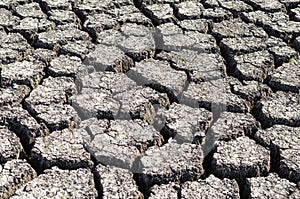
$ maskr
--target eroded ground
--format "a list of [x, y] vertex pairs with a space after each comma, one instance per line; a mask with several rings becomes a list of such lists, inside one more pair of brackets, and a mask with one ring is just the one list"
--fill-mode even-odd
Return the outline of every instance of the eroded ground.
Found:
[[203, 0], [199, 1], [139, 0], [100, 1], [96, 0], [1, 0], [0, 5], [0, 198], [149, 198], [153, 199], [172, 198], [300, 198], [300, 95], [300, 0]]

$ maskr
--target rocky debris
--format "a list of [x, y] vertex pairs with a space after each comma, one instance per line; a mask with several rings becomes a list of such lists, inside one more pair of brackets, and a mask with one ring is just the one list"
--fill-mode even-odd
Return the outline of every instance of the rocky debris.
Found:
[[240, 182], [245, 178], [249, 177], [266, 176], [270, 169], [270, 151], [267, 149], [255, 143], [255, 141], [247, 137], [243, 136], [227, 142], [222, 141], [217, 144], [217, 148], [215, 154], [214, 152], [213, 159], [211, 165], [213, 174], [221, 178], [225, 178], [235, 179]]
[[28, 151], [28, 150], [32, 144], [33, 144], [36, 137], [43, 136], [49, 134], [49, 131], [45, 125], [41, 124], [40, 124], [33, 118], [31, 116], [28, 112], [19, 106], [12, 106], [8, 105], [6, 106], [0, 106], [0, 125], [2, 125], [9, 126], [12, 131], [20, 138], [22, 144], [26, 151]]
[[171, 137], [177, 141], [177, 143], [186, 143], [184, 142], [192, 143], [196, 139], [200, 139], [200, 143], [203, 137], [205, 137], [206, 130], [210, 127], [212, 120], [212, 113], [202, 108], [194, 108], [181, 104], [174, 103], [170, 105], [169, 110], [161, 109], [157, 112], [156, 119], [154, 126], [160, 130], [165, 138]]
[[178, 184], [174, 183], [168, 183], [170, 184], [153, 185], [155, 186], [151, 187], [149, 191], [150, 193], [149, 199], [158, 199], [165, 198], [178, 199], [178, 193], [180, 189], [180, 186]]
[[250, 108], [252, 109], [255, 103], [259, 100], [263, 98], [267, 98], [272, 93], [271, 88], [264, 84], [256, 81], [243, 81], [241, 82], [237, 80], [229, 82], [232, 92], [235, 94], [248, 101], [251, 103], [251, 107]]
[[253, 53], [249, 53], [237, 56], [233, 56], [232, 60], [229, 64], [228, 72], [237, 78], [243, 80], [254, 80], [262, 82], [267, 78], [268, 74], [269, 74], [273, 71], [274, 67], [274, 59], [272, 55], [267, 51], [263, 50], [265, 51], [258, 51]]
[[272, 93], [270, 97], [266, 99], [262, 99], [255, 105], [254, 110], [255, 108], [254, 113], [257, 117], [261, 123], [263, 127], [270, 127], [275, 124], [282, 124], [290, 126], [300, 126], [300, 114], [299, 116], [300, 102], [299, 104], [300, 97], [298, 93], [296, 93], [277, 91], [279, 92], [273, 93]]
[[198, 107], [205, 108], [211, 111], [216, 113], [221, 111], [240, 112], [249, 112], [250, 107], [250, 103], [234, 94], [230, 92], [228, 88], [230, 88], [228, 83], [228, 79], [221, 78], [223, 79], [218, 79], [214, 80], [201, 82], [197, 83], [191, 82], [188, 86], [186, 90], [182, 93], [182, 97], [180, 98], [180, 102], [188, 105], [194, 107]]
[[235, 19], [231, 20], [225, 20], [219, 23], [214, 23], [213, 26], [212, 33], [219, 41], [223, 39], [224, 38], [243, 37], [249, 37], [266, 38], [268, 37], [267, 33], [261, 28], [256, 26], [252, 23], [246, 23], [244, 22], [240, 19]]
[[238, 199], [240, 198], [239, 193], [239, 188], [238, 184], [235, 180], [231, 180], [226, 178], [222, 180], [218, 178], [213, 175], [210, 175], [209, 177], [204, 180], [193, 181], [189, 181], [184, 183], [181, 188], [181, 198], [183, 199], [196, 198], [231, 198]]
[[300, 159], [300, 150], [298, 149], [285, 149], [287, 150], [282, 150], [280, 153], [280, 160], [279, 171], [279, 175], [292, 181], [296, 183], [299, 183], [300, 181], [300, 163], [299, 165]]
[[202, 167], [203, 159], [203, 155], [202, 151], [201, 146], [188, 143], [180, 144], [177, 143], [173, 140], [169, 140], [169, 143], [166, 144], [159, 148], [155, 147], [152, 147], [147, 150], [144, 156], [140, 159], [139, 166], [140, 176], [140, 180], [143, 185], [143, 187], [147, 189], [155, 184], [165, 184], [169, 182], [184, 182], [188, 180], [194, 180], [199, 179], [204, 172]]
[[206, 53], [199, 53], [195, 51], [185, 50], [181, 51], [177, 52], [174, 51], [168, 52], [163, 51], [155, 57], [158, 59], [165, 60], [171, 62], [171, 66], [177, 70], [181, 70], [186, 72], [188, 76], [189, 81], [195, 82], [199, 83], [199, 82], [222, 78], [226, 73], [226, 67], [223, 59], [220, 54]]
[[244, 197], [249, 198], [268, 198], [272, 197], [277, 198], [290, 198], [289, 196], [298, 191], [299, 193], [299, 190], [297, 190], [296, 184], [292, 183], [285, 179], [280, 178], [277, 174], [271, 173], [266, 177], [260, 177], [246, 178]]
[[94, 51], [87, 55], [87, 56], [83, 63], [87, 65], [92, 65], [96, 70], [97, 71], [104, 71], [123, 72], [127, 72], [134, 65], [133, 61], [130, 57], [126, 56], [124, 52], [121, 51], [118, 47], [112, 46], [107, 46], [102, 44], [98, 44], [100, 45], [97, 45]]
[[97, 180], [96, 179], [96, 184], [98, 183], [99, 184], [99, 188], [98, 188], [102, 194], [102, 198], [131, 198], [142, 199], [144, 198], [143, 194], [139, 191], [135, 181], [133, 179], [133, 173], [132, 173], [128, 170], [112, 166], [104, 166], [100, 164], [96, 167], [95, 171]]
[[0, 88], [0, 106], [11, 105], [19, 105], [22, 101], [30, 92], [30, 88], [27, 86], [23, 85], [13, 84], [13, 85], [6, 88]]
[[154, 24], [155, 25], [159, 25], [165, 23], [171, 22], [175, 22], [176, 20], [176, 19], [173, 14], [173, 8], [168, 4], [153, 4], [149, 5], [146, 5], [143, 9], [143, 14], [144, 12], [146, 16], [151, 19]]
[[51, 168], [53, 169], [45, 170], [44, 173], [19, 188], [11, 198], [13, 199], [30, 198], [65, 198], [97, 198], [97, 192], [94, 184], [93, 175], [89, 169], [65, 170], [61, 170], [56, 167]]
[[235, 139], [238, 137], [246, 135], [247, 136], [254, 136], [254, 134], [260, 127], [260, 123], [256, 121], [254, 117], [251, 114], [247, 113], [246, 114], [242, 113], [236, 113], [224, 112], [220, 114], [220, 115], [216, 122], [215, 122], [211, 128], [211, 129], [218, 138], [220, 140], [222, 140], [227, 141]]
[[[82, 79], [81, 84], [79, 84], [80, 90], [79, 94], [73, 97], [72, 98], [72, 106], [78, 111], [81, 118], [90, 118], [95, 117], [103, 119], [122, 119], [122, 118], [142, 119], [150, 123], [152, 123], [155, 116], [156, 109], [160, 106], [165, 107], [169, 105], [169, 100], [166, 94], [158, 92], [148, 87], [137, 86], [135, 82], [122, 73], [102, 72], [96, 72], [89, 75]], [[86, 103], [87, 99], [90, 103]]]
[[77, 94], [76, 86], [74, 82], [73, 78], [67, 77], [59, 77], [55, 78], [51, 77], [46, 78], [48, 79], [44, 79], [43, 83], [31, 92], [29, 97], [25, 99], [24, 104], [25, 108], [40, 122], [45, 124], [51, 131], [58, 130], [69, 127], [71, 128], [75, 126], [79, 122], [79, 118], [75, 110], [69, 103], [69, 98], [73, 95]]
[[289, 91], [292, 92], [299, 93], [300, 89], [300, 64], [299, 60], [297, 60], [291, 59], [289, 63], [286, 63], [279, 67], [271, 74], [269, 78], [268, 85], [274, 89], [275, 90]]
[[1, 142], [0, 151], [0, 163], [4, 163], [11, 160], [19, 158], [23, 150], [20, 140], [15, 134], [6, 127], [4, 126], [0, 126], [0, 144]]
[[14, 83], [26, 85], [32, 87], [30, 88], [35, 88], [40, 82], [44, 75], [44, 71], [45, 65], [41, 62], [36, 62], [23, 61], [19, 62], [16, 62], [8, 64], [1, 64], [0, 66], [2, 69], [2, 74], [1, 72], [2, 77], [2, 81], [3, 85], [9, 86], [13, 84]]
[[203, 5], [202, 4], [198, 2], [189, 1], [185, 1], [178, 4], [175, 4], [175, 13], [176, 17], [180, 20], [187, 19], [195, 19], [200, 18], [204, 9]]
[[7, 33], [3, 31], [0, 31], [0, 63], [6, 64], [11, 63], [15, 61], [20, 61], [23, 57], [27, 55], [32, 51], [32, 47], [28, 44], [26, 40], [21, 34], [17, 33]]
[[37, 171], [41, 172], [54, 166], [56, 166], [62, 169], [74, 169], [92, 167], [93, 163], [90, 159], [90, 153], [86, 152], [83, 146], [83, 140], [81, 135], [79, 131], [75, 130], [71, 130], [65, 129], [66, 130], [52, 132], [50, 135], [44, 137], [40, 137], [36, 139], [35, 144], [31, 151], [30, 161]]
[[189, 31], [183, 32], [183, 30], [178, 26], [172, 23], [166, 23], [157, 27], [157, 44], [156, 48], [161, 50], [172, 51], [180, 51], [183, 49], [188, 49], [200, 52], [213, 53], [215, 53], [219, 51], [219, 49], [213, 36], [209, 34], [199, 33], [201, 32], [195, 31]]
[[141, 120], [99, 120], [92, 118], [82, 122], [80, 131], [83, 137], [84, 141], [85, 148], [93, 155], [97, 162], [102, 164], [114, 166], [123, 168], [128, 169], [136, 169], [134, 164], [137, 158], [139, 158], [149, 147], [154, 146], [159, 146], [163, 143], [163, 138], [158, 131], [155, 130], [154, 127], [149, 125], [145, 122]]
[[88, 67], [85, 66], [82, 62], [80, 58], [74, 56], [62, 55], [57, 58], [52, 59], [52, 60], [49, 65], [49, 66], [46, 71], [47, 71], [47, 73], [53, 77], [66, 76], [71, 77], [75, 77], [79, 78], [84, 76], [88, 74]]
[[14, 159], [16, 160], [13, 160], [9, 161], [2, 165], [0, 165], [0, 197], [3, 199], [7, 199], [14, 194], [16, 190], [20, 188], [23, 184], [25, 184], [33, 179], [37, 177], [37, 175], [33, 168], [24, 160]]
[[[185, 72], [172, 69], [169, 63], [165, 61], [159, 61], [152, 59], [147, 59], [149, 60], [144, 60], [140, 62], [136, 63], [136, 66], [130, 69], [127, 74], [128, 76], [139, 84], [143, 85], [148, 86], [160, 92], [167, 93], [171, 101], [177, 101], [179, 95], [183, 92], [187, 79]], [[158, 73], [155, 71], [159, 71]]]

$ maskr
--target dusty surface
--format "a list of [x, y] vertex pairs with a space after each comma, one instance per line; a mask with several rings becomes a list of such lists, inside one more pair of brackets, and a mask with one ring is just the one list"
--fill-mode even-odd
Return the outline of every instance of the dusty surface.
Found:
[[54, 0], [5, 0], [0, 2], [0, 199], [13, 198], [153, 198], [300, 198], [300, 56], [300, 0], [209, 0], [194, 1], [148, 0]]

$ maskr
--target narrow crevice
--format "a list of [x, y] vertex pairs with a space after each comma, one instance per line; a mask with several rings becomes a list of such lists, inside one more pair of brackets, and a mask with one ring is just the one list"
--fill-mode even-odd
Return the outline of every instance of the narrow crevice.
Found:
[[92, 29], [90, 30], [84, 27], [83, 25], [85, 20], [86, 20], [86, 16], [80, 11], [78, 10], [74, 7], [72, 7], [72, 10], [78, 18], [79, 19], [79, 23], [81, 27], [81, 30], [87, 33], [88, 33], [88, 35], [92, 38], [92, 42], [93, 44], [97, 44], [98, 43], [97, 40], [97, 36], [96, 31], [92, 30]]
[[268, 128], [272, 126], [272, 124], [268, 123], [270, 124], [266, 124], [266, 121], [262, 120], [260, 114], [261, 116], [262, 104], [261, 106], [259, 99], [256, 103], [255, 102], [251, 113], [256, 120], [260, 122], [262, 130], [263, 129], [264, 129]]
[[2, 68], [0, 66], [0, 89], [3, 88], [4, 88], [3, 82], [3, 78], [1, 72], [2, 74]]
[[239, 191], [239, 195], [241, 199], [248, 199], [250, 195], [250, 189], [248, 192], [246, 189], [246, 179], [245, 179], [242, 181], [244, 182], [238, 183]]
[[42, 12], [49, 17], [47, 13], [51, 10], [48, 8], [47, 7], [46, 3], [41, 0], [34, 0], [32, 1], [38, 3], [40, 8], [41, 8]]
[[163, 35], [161, 31], [162, 30], [160, 30], [157, 28], [155, 28], [154, 38], [155, 46], [155, 52], [154, 57], [155, 57], [164, 50], [164, 46]]
[[[142, 5], [142, 3], [138, 4], [140, 3], [136, 3], [134, 4], [139, 6], [136, 6], [143, 15], [147, 17], [147, 18], [151, 20], [151, 22], [154, 26], [155, 27], [159, 26], [161, 24], [159, 23], [154, 19], [153, 18], [151, 15], [151, 11], [148, 11], [148, 13], [145, 7], [145, 6]], [[137, 2], [136, 0], [135, 2]]]
[[[205, 179], [211, 175], [212, 174], [212, 170], [211, 163], [212, 165], [213, 156], [216, 150], [216, 147], [213, 147], [210, 152], [204, 152], [208, 154], [204, 156], [204, 159], [202, 164], [204, 171], [204, 173], [201, 177], [201, 179]], [[205, 151], [205, 147], [203, 147], [204, 149]]]
[[[208, 3], [205, 2], [208, 0], [200, 0], [200, 2], [204, 7], [205, 9], [214, 8], [216, 7], [212, 6]], [[217, 6], [220, 7], [220, 2], [218, 1], [215, 2], [219, 5]]]
[[23, 137], [21, 133], [19, 132], [22, 131], [22, 130], [26, 132], [27, 129], [24, 127], [25, 128], [20, 128], [16, 127], [20, 125], [15, 124], [15, 122], [14, 121], [10, 121], [9, 124], [9, 128], [8, 126], [9, 130], [10, 130], [16, 134], [19, 138], [22, 146], [24, 150], [26, 158], [27, 157], [29, 157], [31, 153], [31, 151], [34, 145], [34, 142], [31, 143], [31, 141], [28, 137], [24, 136]]
[[133, 178], [135, 181], [138, 187], [138, 190], [143, 194], [144, 198], [144, 199], [148, 199], [150, 195], [150, 190], [148, 190], [144, 184], [142, 179], [143, 175], [142, 173], [135, 173], [137, 172], [133, 173]]
[[271, 153], [271, 165], [270, 172], [274, 172], [279, 173], [280, 158], [281, 154], [280, 156], [280, 151], [279, 147], [278, 147], [273, 144], [271, 144], [269, 148], [269, 149]]
[[177, 193], [177, 199], [182, 199], [182, 187], [180, 186]]
[[[269, 38], [272, 37], [274, 37], [280, 39], [286, 43], [287, 45], [288, 46], [293, 47], [292, 41], [293, 41], [300, 35], [295, 33], [291, 34], [285, 33], [287, 34], [281, 35], [283, 34], [276, 30], [273, 30], [271, 26], [267, 24], [263, 24], [263, 23], [258, 21], [254, 23], [256, 26], [262, 28], [267, 34]], [[240, 18], [243, 22], [248, 23], [252, 23], [245, 17], [241, 16]], [[258, 10], [253, 10], [256, 11]]]
[[93, 174], [95, 188], [97, 191], [97, 195], [98, 195], [96, 199], [102, 199], [103, 197], [103, 189], [101, 184], [100, 175], [96, 170], [96, 168], [97, 164], [98, 166], [97, 161], [91, 154], [91, 159], [93, 162], [94, 167], [91, 170]]

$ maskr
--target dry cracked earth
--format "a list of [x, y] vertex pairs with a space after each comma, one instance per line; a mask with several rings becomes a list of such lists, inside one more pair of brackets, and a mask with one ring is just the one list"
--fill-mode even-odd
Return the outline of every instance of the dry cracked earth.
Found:
[[172, 198], [260, 198], [300, 198], [300, 100], [299, 96], [300, 80], [300, 0], [203, 0], [199, 1], [159, 0], [103, 0], [0, 0], [0, 199], [47, 198], [147, 198], [151, 199]]

